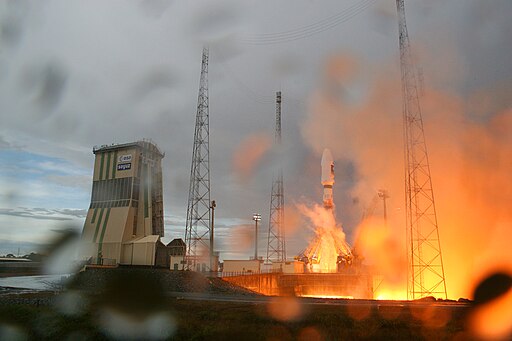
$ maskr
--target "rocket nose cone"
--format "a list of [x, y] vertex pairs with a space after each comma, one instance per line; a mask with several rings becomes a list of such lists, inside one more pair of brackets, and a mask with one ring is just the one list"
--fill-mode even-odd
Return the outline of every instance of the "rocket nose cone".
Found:
[[321, 164], [322, 166], [327, 165], [331, 165], [333, 162], [333, 158], [331, 153], [329, 149], [325, 148], [322, 155]]

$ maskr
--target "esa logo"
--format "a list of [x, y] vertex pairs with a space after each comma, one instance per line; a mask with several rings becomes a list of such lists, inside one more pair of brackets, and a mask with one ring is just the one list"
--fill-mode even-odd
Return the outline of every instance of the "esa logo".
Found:
[[117, 165], [117, 169], [118, 171], [129, 170], [131, 169], [131, 163], [122, 163]]
[[122, 155], [118, 157], [118, 163], [124, 163], [131, 162], [132, 160], [132, 155], [130, 154], [126, 154], [128, 155]]

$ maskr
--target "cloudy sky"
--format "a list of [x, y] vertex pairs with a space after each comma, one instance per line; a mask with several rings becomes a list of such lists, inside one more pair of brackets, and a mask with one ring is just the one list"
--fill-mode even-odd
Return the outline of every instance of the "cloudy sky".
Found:
[[[337, 215], [351, 242], [361, 216], [380, 187], [390, 190], [390, 215], [396, 218], [397, 231], [403, 231], [403, 164], [390, 155], [402, 155], [401, 98], [399, 83], [398, 27], [395, 0], [297, 1], [68, 1], [18, 1], [0, 1], [0, 253], [28, 251], [58, 228], [70, 226], [80, 231], [90, 199], [94, 146], [150, 138], [166, 153], [163, 161], [166, 240], [183, 237], [202, 47], [205, 43], [211, 48], [209, 66], [212, 199], [216, 199], [220, 252], [232, 256], [249, 256], [252, 252], [248, 243], [232, 244], [250, 231], [252, 212], [263, 214], [263, 226], [267, 227], [272, 174], [277, 157], [270, 147], [273, 137], [276, 90], [283, 93], [283, 138], [286, 203], [291, 221], [288, 249], [291, 256], [305, 247], [313, 232], [296, 208], [297, 204], [313, 205], [321, 200], [320, 163], [322, 148], [330, 148], [336, 160], [335, 198]], [[492, 139], [500, 153], [497, 160], [481, 159], [492, 164], [499, 174], [512, 170], [510, 154], [512, 67], [512, 20], [512, 3], [507, 0], [480, 1], [476, 0], [430, 1], [406, 1], [407, 20], [422, 96], [427, 143], [432, 140], [431, 156], [434, 187], [444, 185], [446, 150], [461, 152], [463, 160], [489, 154], [470, 150], [465, 133], [474, 128]], [[439, 209], [440, 224], [449, 219], [451, 209]], [[479, 194], [484, 196], [495, 187], [482, 184]], [[510, 180], [499, 187], [510, 195]], [[439, 189], [440, 202], [448, 190]], [[266, 251], [263, 234], [260, 253]], [[452, 181], [462, 181], [459, 172]]]

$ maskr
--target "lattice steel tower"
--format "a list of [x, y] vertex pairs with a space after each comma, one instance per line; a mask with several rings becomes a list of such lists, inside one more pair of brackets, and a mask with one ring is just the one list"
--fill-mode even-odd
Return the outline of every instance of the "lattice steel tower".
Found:
[[447, 297], [446, 288], [433, 191], [420, 107], [416, 77], [410, 49], [405, 17], [404, 0], [396, 0], [399, 20], [399, 36], [403, 105], [404, 137], [405, 184], [406, 208], [406, 228], [408, 255], [408, 281], [407, 285], [408, 299], [415, 299], [428, 296]]
[[210, 190], [209, 153], [209, 109], [208, 86], [208, 64], [209, 52], [208, 48], [203, 48], [202, 61], [196, 119], [190, 178], [189, 193], [187, 213], [185, 241], [186, 245], [186, 260], [185, 269], [200, 271], [209, 269], [210, 265], [210, 223], [211, 219]]
[[[266, 261], [286, 261], [285, 233], [284, 226], [284, 197], [283, 174], [281, 163], [277, 171], [277, 175], [273, 180], [272, 185], [270, 209], [267, 254]], [[275, 136], [274, 149], [278, 152], [277, 157], [281, 160], [281, 92], [276, 92], [276, 117]]]

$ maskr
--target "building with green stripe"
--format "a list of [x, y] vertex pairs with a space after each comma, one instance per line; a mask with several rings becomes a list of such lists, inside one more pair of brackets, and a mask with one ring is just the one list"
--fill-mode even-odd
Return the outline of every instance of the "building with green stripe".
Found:
[[92, 149], [95, 156], [91, 201], [83, 230], [82, 237], [84, 248], [83, 257], [95, 264], [112, 265], [120, 264], [133, 265], [168, 265], [168, 250], [160, 240], [164, 235], [162, 175], [161, 161], [164, 155], [154, 143], [145, 140], [125, 144], [105, 145]]

